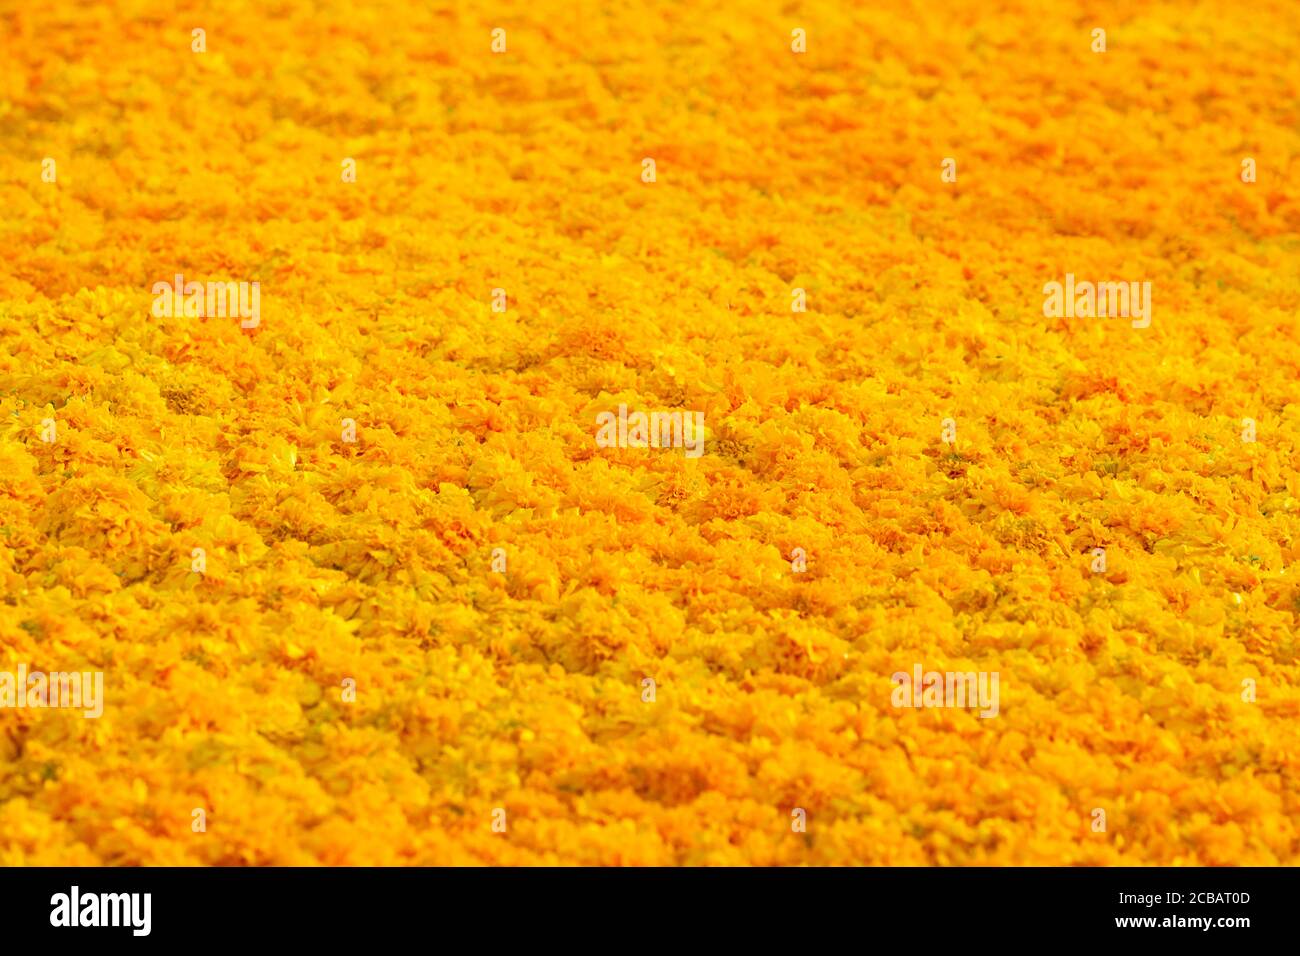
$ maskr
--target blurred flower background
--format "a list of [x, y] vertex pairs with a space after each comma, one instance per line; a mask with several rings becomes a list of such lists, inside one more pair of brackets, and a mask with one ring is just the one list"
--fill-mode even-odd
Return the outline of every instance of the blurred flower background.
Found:
[[[0, 864], [1293, 864], [1300, 861], [1297, 618], [1300, 613], [1300, 57], [1293, 3], [829, 2], [117, 2], [0, 4], [0, 667], [105, 672], [105, 714], [0, 709]], [[1065, 275], [1153, 283], [1153, 321], [1043, 318], [1042, 286]], [[704, 412], [706, 453], [597, 447], [594, 416], [619, 406]], [[892, 708], [890, 674], [929, 668], [1001, 673], [1001, 713]], [[152, 316], [150, 288], [181, 273], [193, 280], [260, 282], [262, 321]]]

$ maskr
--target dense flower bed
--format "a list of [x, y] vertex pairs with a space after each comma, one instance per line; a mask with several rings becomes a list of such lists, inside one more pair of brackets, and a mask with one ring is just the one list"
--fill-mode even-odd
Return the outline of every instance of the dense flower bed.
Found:
[[[0, 709], [0, 864], [1216, 864], [1298, 863], [1300, 540], [1300, 48], [1292, 4], [906, 4], [478, 3], [77, 4], [54, 0], [0, 12], [0, 666], [105, 673], [104, 716], [45, 709]], [[1152, 282], [1153, 322], [1043, 316], [1043, 288], [1064, 276]], [[893, 707], [890, 675], [914, 667], [1000, 674], [1000, 712]], [[622, 406], [704, 413], [705, 451], [599, 446], [596, 416]], [[260, 283], [261, 320], [153, 315], [151, 286], [174, 277]]]

